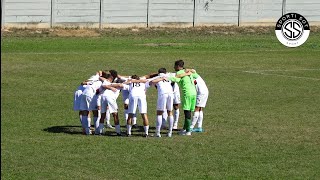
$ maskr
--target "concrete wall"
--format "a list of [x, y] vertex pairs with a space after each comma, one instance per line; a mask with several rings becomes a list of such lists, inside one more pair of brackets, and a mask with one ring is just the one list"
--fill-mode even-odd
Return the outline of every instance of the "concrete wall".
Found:
[[148, 0], [103, 0], [102, 3], [102, 13], [103, 21], [102, 19], [103, 27], [107, 27], [130, 26], [139, 26], [146, 27], [147, 25]]
[[283, 13], [296, 12], [305, 16], [311, 25], [316, 24], [320, 24], [320, 0], [1, 0], [2, 16], [2, 20], [1, 27], [35, 27], [44, 28], [60, 26], [89, 27], [97, 28], [110, 27], [119, 27], [138, 26], [142, 27], [161, 26], [197, 26], [218, 24], [229, 25], [273, 25]]

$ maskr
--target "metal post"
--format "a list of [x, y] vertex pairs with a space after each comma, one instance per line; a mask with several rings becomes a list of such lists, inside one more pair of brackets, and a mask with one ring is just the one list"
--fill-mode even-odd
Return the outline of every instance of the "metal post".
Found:
[[286, 0], [283, 0], [282, 3], [282, 15], [286, 14]]
[[5, 21], [5, 0], [1, 0], [1, 29], [5, 28], [4, 27]]
[[104, 8], [104, 0], [100, 0], [100, 6], [99, 21], [99, 29], [101, 30], [103, 27], [103, 22], [104, 10], [103, 6]]
[[194, 2], [193, 7], [193, 27], [195, 27], [196, 15], [196, 0], [193, 0], [193, 4]]
[[240, 26], [241, 16], [241, 0], [239, 0], [238, 3], [238, 26]]
[[147, 0], [147, 27], [149, 27], [149, 12], [150, 0]]
[[54, 20], [55, 22], [55, 17], [54, 19], [55, 15], [55, 11], [54, 13], [55, 9], [55, 1], [57, 0], [51, 0], [51, 7], [50, 22], [50, 28], [53, 28], [54, 23], [55, 24]]

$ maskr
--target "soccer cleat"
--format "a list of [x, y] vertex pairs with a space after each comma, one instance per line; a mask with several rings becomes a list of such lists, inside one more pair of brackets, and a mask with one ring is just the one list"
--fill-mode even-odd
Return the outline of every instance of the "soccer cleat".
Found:
[[192, 132], [203, 132], [205, 131], [201, 128], [194, 128]]
[[131, 137], [132, 135], [131, 134], [127, 134], [127, 137]]
[[161, 126], [161, 129], [166, 130], [167, 130], [167, 127], [165, 126]]
[[161, 135], [160, 134], [156, 134], [155, 137], [161, 138]]
[[191, 136], [191, 132], [186, 132], [186, 130], [184, 130], [179, 133], [179, 134], [185, 136], [183, 135], [190, 136]]
[[143, 137], [148, 138], [150, 136], [148, 134], [144, 134]]
[[177, 130], [178, 128], [177, 124], [176, 126], [175, 124], [173, 127], [173, 130]]
[[179, 134], [180, 135], [185, 135], [186, 131], [186, 129], [185, 131], [184, 129], [180, 131]]
[[116, 129], [110, 124], [106, 124], [106, 127], [112, 129]]
[[132, 128], [138, 128], [138, 126], [139, 125], [136, 124], [132, 125]]
[[172, 137], [172, 133], [168, 133], [167, 135], [168, 137]]

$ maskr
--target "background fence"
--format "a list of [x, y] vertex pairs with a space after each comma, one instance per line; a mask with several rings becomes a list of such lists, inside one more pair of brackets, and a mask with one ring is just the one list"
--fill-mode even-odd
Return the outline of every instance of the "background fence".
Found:
[[198, 26], [219, 24], [228, 25], [275, 25], [275, 22], [284, 14], [290, 12], [295, 12], [304, 15], [311, 25], [320, 24], [320, 0], [1, 0], [1, 27], [30, 27], [45, 28], [61, 26], [64, 27], [90, 27], [94, 28], [113, 27], [123, 27], [136, 26], [140, 27], [161, 26]]

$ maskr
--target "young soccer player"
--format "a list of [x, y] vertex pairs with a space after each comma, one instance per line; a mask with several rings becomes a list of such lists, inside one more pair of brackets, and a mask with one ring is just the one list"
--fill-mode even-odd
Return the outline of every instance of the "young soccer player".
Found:
[[171, 81], [166, 79], [168, 76], [165, 68], [160, 68], [158, 71], [160, 77], [157, 78], [151, 81], [150, 86], [153, 85], [157, 88], [158, 93], [157, 108], [156, 129], [156, 137], [161, 137], [161, 136], [160, 132], [163, 120], [162, 118], [164, 111], [168, 111], [167, 112], [169, 119], [169, 126], [168, 137], [171, 137], [172, 135], [173, 122], [174, 120], [172, 112], [173, 106], [173, 90], [171, 86]]
[[104, 122], [106, 115], [107, 107], [112, 115], [113, 115], [115, 126], [116, 132], [118, 136], [121, 136], [120, 126], [119, 122], [118, 113], [118, 107], [116, 101], [117, 98], [119, 94], [119, 90], [111, 86], [111, 82], [113, 81], [113, 76], [110, 74], [106, 74], [105, 78], [107, 79], [102, 83], [102, 84], [103, 92], [101, 96], [101, 116], [99, 128], [96, 134], [102, 134], [102, 131], [104, 126]]
[[97, 129], [99, 125], [98, 99], [99, 93], [98, 95], [97, 91], [100, 87], [102, 85], [102, 81], [99, 78], [102, 72], [100, 70], [100, 72], [96, 74], [93, 81], [87, 82], [86, 83], [87, 85], [81, 95], [80, 100], [80, 109], [82, 112], [82, 126], [85, 130], [85, 134], [87, 135], [91, 134], [90, 129], [90, 123], [88, 119], [89, 112], [92, 111], [94, 119], [95, 129]]
[[112, 86], [114, 87], [123, 88], [124, 90], [128, 90], [129, 92], [129, 102], [128, 113], [129, 113], [127, 121], [127, 136], [131, 137], [132, 120], [133, 116], [136, 112], [137, 106], [138, 108], [143, 120], [144, 130], [145, 132], [144, 137], [148, 137], [149, 125], [147, 113], [147, 112], [146, 89], [150, 87], [149, 86], [148, 80], [144, 79], [140, 79], [140, 77], [136, 75], [131, 76], [132, 79], [127, 82], [130, 84], [116, 84]]
[[[208, 98], [209, 92], [205, 82], [200, 75], [195, 79], [194, 78], [194, 83], [196, 87], [197, 95], [196, 105], [192, 121], [190, 128], [191, 128], [193, 132], [203, 132], [202, 123], [203, 125], [203, 109], [206, 105], [207, 100]], [[186, 73], [182, 74], [176, 77], [181, 77], [190, 75], [190, 73], [195, 73], [197, 72], [193, 69], [186, 69]], [[198, 128], [194, 128], [194, 127], [197, 122]]]
[[[179, 78], [171, 76], [169, 79], [174, 82], [177, 82], [182, 90], [183, 94], [182, 101], [185, 118], [184, 126], [183, 129], [185, 129], [179, 133], [182, 135], [191, 135], [191, 131], [190, 127], [191, 123], [191, 112], [194, 111], [196, 103], [196, 89], [193, 82], [195, 77], [196, 78], [199, 76], [195, 73], [193, 73], [193, 74]], [[184, 61], [182, 60], [177, 60], [176, 62], [175, 60], [174, 68], [177, 73], [175, 74], [177, 75], [185, 73], [184, 66]]]

